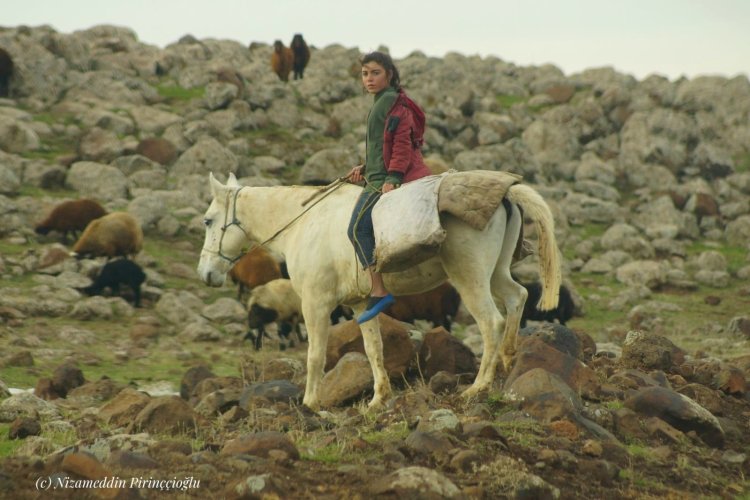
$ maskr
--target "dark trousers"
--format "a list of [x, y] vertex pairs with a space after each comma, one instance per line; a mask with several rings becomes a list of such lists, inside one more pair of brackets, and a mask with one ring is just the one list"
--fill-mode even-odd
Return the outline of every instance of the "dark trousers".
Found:
[[375, 264], [375, 242], [373, 225], [372, 220], [372, 210], [375, 204], [381, 195], [381, 192], [372, 192], [364, 190], [358, 199], [353, 210], [347, 233], [350, 240], [354, 246], [358, 258], [363, 267], [367, 269]]

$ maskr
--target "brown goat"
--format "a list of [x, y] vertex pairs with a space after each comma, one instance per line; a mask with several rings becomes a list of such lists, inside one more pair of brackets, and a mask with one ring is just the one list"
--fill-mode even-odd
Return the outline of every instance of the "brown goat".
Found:
[[80, 200], [65, 201], [55, 206], [42, 222], [38, 223], [35, 228], [36, 233], [42, 235], [46, 235], [51, 231], [57, 231], [63, 233], [63, 240], [67, 243], [69, 231], [77, 238], [80, 231], [84, 230], [91, 221], [106, 215], [106, 210], [96, 201], [89, 199], [78, 199]]
[[4, 49], [0, 48], [0, 97], [10, 97], [10, 81], [13, 75], [14, 69], [14, 65], [11, 55]]
[[243, 301], [244, 294], [250, 291], [255, 287], [283, 277], [279, 264], [268, 251], [261, 247], [255, 247], [240, 258], [234, 266], [229, 270], [229, 275], [233, 282], [238, 285], [238, 300]]
[[119, 256], [125, 257], [136, 254], [142, 249], [143, 239], [143, 233], [139, 223], [133, 216], [125, 212], [113, 212], [91, 222], [87, 227], [73, 248], [74, 255], [79, 259], [88, 256], [104, 256], [108, 258]]
[[443, 326], [446, 330], [451, 331], [451, 322], [455, 317], [460, 304], [460, 296], [453, 286], [447, 282], [432, 290], [421, 294], [397, 296], [394, 304], [384, 311], [388, 316], [401, 321], [412, 323], [418, 319], [426, 320], [432, 322], [434, 326]]
[[274, 42], [274, 51], [271, 58], [271, 65], [273, 70], [279, 77], [282, 81], [287, 82], [289, 74], [292, 68], [294, 57], [292, 50], [284, 45], [279, 39]]
[[301, 34], [295, 34], [290, 45], [293, 55], [293, 64], [294, 80], [301, 79], [303, 78], [304, 71], [310, 59], [311, 54], [309, 48]]

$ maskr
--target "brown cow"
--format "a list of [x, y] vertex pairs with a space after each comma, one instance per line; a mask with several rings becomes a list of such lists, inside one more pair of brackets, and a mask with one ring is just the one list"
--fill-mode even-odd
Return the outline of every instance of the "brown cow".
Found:
[[287, 82], [289, 74], [292, 68], [294, 58], [292, 50], [284, 45], [279, 39], [274, 42], [274, 51], [271, 58], [271, 65], [274, 71], [282, 81]]

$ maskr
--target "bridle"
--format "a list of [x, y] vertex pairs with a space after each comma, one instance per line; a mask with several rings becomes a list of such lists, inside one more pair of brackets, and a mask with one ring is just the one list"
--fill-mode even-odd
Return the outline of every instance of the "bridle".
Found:
[[236, 215], [237, 198], [244, 186], [236, 190], [234, 193], [232, 204], [232, 218], [229, 222], [229, 207], [230, 209], [229, 199], [232, 193], [227, 191], [226, 198], [224, 224], [220, 227], [221, 233], [218, 251], [204, 250], [215, 254], [219, 257], [227, 261], [232, 265], [238, 261], [247, 251], [241, 251], [236, 257], [232, 258], [223, 253], [222, 248], [224, 237], [229, 227], [236, 225], [245, 235], [248, 240], [249, 236], [243, 227]]

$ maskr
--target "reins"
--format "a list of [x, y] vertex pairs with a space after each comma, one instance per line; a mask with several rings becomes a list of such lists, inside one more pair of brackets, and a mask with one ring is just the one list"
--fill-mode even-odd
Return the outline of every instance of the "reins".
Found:
[[234, 197], [232, 205], [232, 221], [228, 223], [229, 207], [229, 198], [232, 194], [227, 192], [227, 197], [225, 209], [225, 223], [221, 228], [222, 234], [220, 238], [218, 252], [216, 252], [219, 257], [226, 260], [231, 264], [235, 263], [250, 251], [257, 247], [262, 247], [276, 238], [289, 228], [311, 209], [346, 182], [350, 177], [349, 175], [338, 178], [328, 185], [321, 188], [300, 204], [304, 207], [316, 198], [315, 202], [311, 204], [299, 214], [274, 233], [273, 235], [262, 242], [240, 252], [236, 257], [232, 258], [225, 255], [222, 251], [222, 243], [227, 229], [235, 224], [245, 235], [248, 240], [249, 236], [236, 216], [236, 211], [237, 199], [240, 192], [245, 186], [241, 187], [234, 192]]

